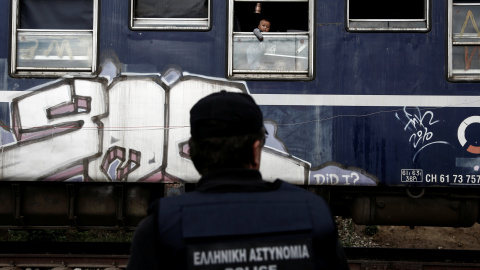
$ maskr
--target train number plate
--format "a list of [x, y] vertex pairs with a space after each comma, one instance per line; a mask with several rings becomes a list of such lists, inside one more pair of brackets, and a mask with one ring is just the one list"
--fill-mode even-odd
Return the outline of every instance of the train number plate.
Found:
[[401, 182], [423, 182], [423, 170], [419, 169], [402, 169], [401, 172]]

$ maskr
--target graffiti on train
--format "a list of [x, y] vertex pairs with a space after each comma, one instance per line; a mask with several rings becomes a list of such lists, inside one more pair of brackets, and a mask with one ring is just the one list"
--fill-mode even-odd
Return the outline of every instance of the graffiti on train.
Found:
[[404, 131], [408, 133], [409, 135], [408, 141], [415, 150], [412, 160], [414, 162], [417, 156], [420, 152], [426, 148], [435, 144], [444, 144], [449, 145], [449, 143], [445, 141], [435, 139], [434, 131], [433, 129], [435, 124], [438, 124], [440, 120], [436, 119], [432, 111], [421, 111], [419, 107], [414, 108], [410, 108], [404, 107], [402, 113], [395, 113], [396, 118], [404, 123]]
[[[249, 93], [245, 82], [231, 82], [219, 79], [186, 74], [179, 72], [172, 72], [166, 75], [133, 76], [121, 76], [109, 81], [105, 78], [93, 79], [62, 79], [42, 86], [13, 98], [10, 103], [10, 124], [2, 123], [0, 163], [1, 169], [0, 180], [83, 181], [138, 182], [173, 182], [177, 181], [196, 182], [200, 177], [188, 156], [189, 122], [189, 110], [196, 101], [209, 94], [223, 90]], [[376, 185], [376, 179], [342, 169], [336, 165], [324, 167], [320, 171], [312, 170], [309, 163], [289, 154], [284, 144], [276, 135], [277, 127], [274, 121], [265, 120], [265, 125], [269, 133], [262, 155], [261, 171], [264, 178], [272, 181], [279, 178], [295, 184], [334, 185]], [[317, 175], [332, 174], [354, 175], [350, 177], [341, 176], [332, 180]]]

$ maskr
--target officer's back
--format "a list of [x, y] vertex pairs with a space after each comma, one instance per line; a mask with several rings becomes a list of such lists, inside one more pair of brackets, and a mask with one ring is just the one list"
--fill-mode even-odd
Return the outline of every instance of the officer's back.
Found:
[[197, 269], [254, 270], [307, 269], [349, 269], [338, 242], [336, 227], [327, 205], [320, 197], [282, 181], [267, 182], [263, 180], [259, 171], [261, 152], [265, 138], [262, 113], [251, 97], [245, 94], [222, 92], [207, 96], [199, 101], [190, 111], [191, 137], [189, 142], [190, 156], [196, 168], [202, 176], [197, 185], [196, 191], [179, 196], [160, 199], [153, 204], [151, 214], [140, 225], [135, 234], [128, 269]]

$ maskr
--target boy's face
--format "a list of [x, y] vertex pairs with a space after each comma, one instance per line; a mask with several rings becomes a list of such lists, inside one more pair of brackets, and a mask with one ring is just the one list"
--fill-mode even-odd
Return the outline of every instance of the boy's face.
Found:
[[263, 20], [261, 20], [258, 27], [262, 32], [269, 32], [270, 28], [270, 22]]

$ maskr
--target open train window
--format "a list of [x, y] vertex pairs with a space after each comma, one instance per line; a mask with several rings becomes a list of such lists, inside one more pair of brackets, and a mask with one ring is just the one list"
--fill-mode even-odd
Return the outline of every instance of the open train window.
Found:
[[448, 64], [448, 79], [455, 81], [463, 81], [480, 80], [480, 25], [476, 25], [480, 20], [480, 1], [460, 1], [448, 0]]
[[430, 30], [430, 0], [409, 0], [395, 1], [373, 0], [346, 0], [346, 20], [347, 30], [352, 31], [413, 31], [424, 32]]
[[134, 30], [206, 30], [210, 29], [210, 4], [211, 0], [130, 0], [130, 27]]
[[11, 67], [10, 72], [12, 76], [61, 76], [66, 75], [91, 76], [96, 72], [97, 58], [98, 0], [12, 0], [12, 19], [11, 24], [12, 30], [10, 63]]
[[[229, 0], [229, 24], [228, 47], [228, 77], [242, 79], [313, 79], [314, 19], [314, 0], [267, 1], [237, 0]], [[253, 32], [264, 18], [270, 25], [270, 30], [255, 34]]]

